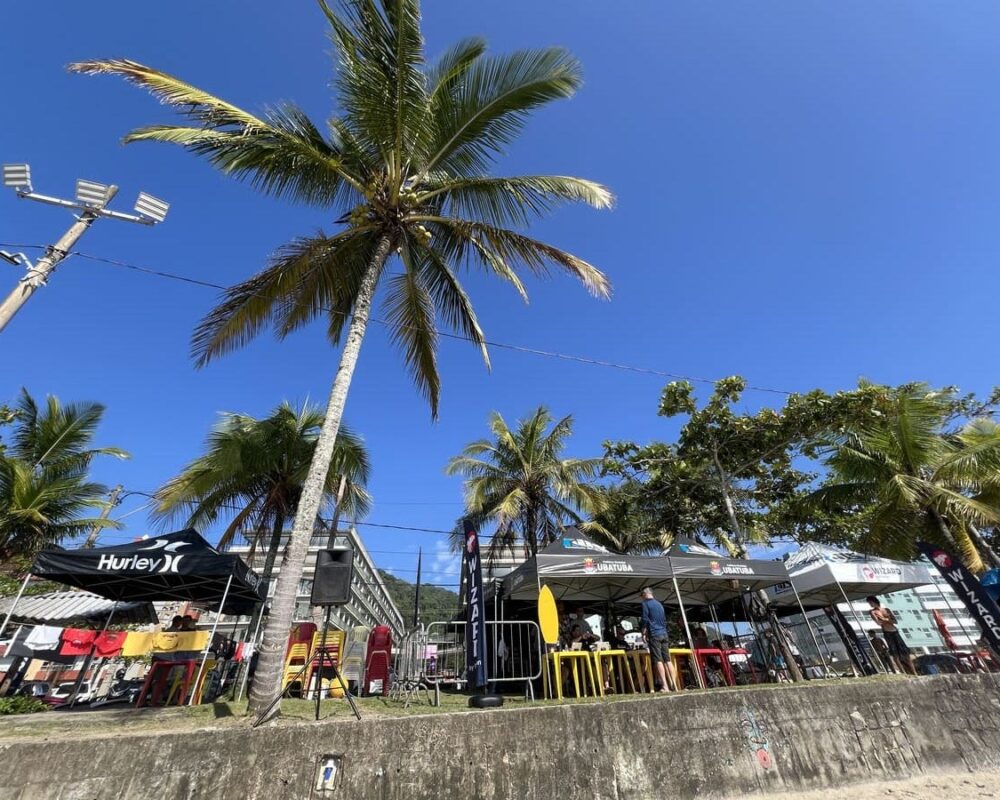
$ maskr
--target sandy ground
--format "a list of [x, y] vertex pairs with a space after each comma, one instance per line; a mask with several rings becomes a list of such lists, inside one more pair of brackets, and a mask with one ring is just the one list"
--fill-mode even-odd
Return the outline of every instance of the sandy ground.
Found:
[[985, 798], [1000, 798], [1000, 772], [929, 775], [897, 782], [885, 782], [857, 784], [838, 789], [801, 793], [767, 795], [774, 800], [781, 800], [793, 797], [797, 800], [979, 800]]

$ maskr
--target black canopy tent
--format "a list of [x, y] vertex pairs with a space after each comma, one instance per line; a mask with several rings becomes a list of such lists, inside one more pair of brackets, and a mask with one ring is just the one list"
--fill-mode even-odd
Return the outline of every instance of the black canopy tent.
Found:
[[737, 559], [725, 557], [698, 541], [687, 537], [678, 537], [665, 552], [684, 601], [693, 605], [715, 605], [751, 591], [755, 591], [787, 583], [789, 579], [785, 566], [781, 561], [756, 559]]
[[668, 562], [663, 558], [617, 554], [596, 543], [577, 528], [571, 527], [566, 529], [563, 536], [549, 544], [503, 579], [502, 588], [504, 598], [513, 601], [529, 601], [537, 598], [542, 583], [548, 586], [557, 599], [580, 604], [637, 602], [637, 595], [643, 587], [672, 590], [671, 574]]
[[191, 602], [225, 614], [250, 614], [256, 604], [264, 600], [262, 581], [238, 556], [219, 552], [193, 529], [119, 545], [92, 549], [66, 550], [59, 548], [46, 549], [39, 553], [31, 569], [32, 575], [79, 588], [112, 600], [123, 602], [142, 600], [160, 601], [171, 600]]
[[[261, 579], [238, 556], [220, 553], [192, 528], [154, 538], [100, 548], [69, 550], [51, 547], [39, 553], [0, 629], [1, 637], [14, 613], [30, 577], [35, 576], [88, 591], [115, 602], [104, 626], [106, 630], [119, 603], [139, 601], [180, 601], [191, 602], [222, 614], [250, 614], [256, 604], [264, 601], [265, 588]], [[211, 644], [211, 636], [203, 653], [195, 687], [201, 679]], [[86, 665], [77, 680], [70, 703], [74, 702]], [[216, 632], [218, 620], [217, 616], [211, 634]], [[192, 691], [190, 704], [196, 695]]]

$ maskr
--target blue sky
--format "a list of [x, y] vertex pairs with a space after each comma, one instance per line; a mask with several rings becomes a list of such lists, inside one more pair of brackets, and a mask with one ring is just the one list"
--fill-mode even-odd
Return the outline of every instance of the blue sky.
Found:
[[[611, 303], [595, 301], [567, 278], [530, 284], [531, 304], [475, 275], [467, 282], [490, 339], [711, 379], [739, 372], [757, 385], [793, 390], [850, 388], [860, 375], [889, 383], [917, 379], [984, 392], [997, 380], [984, 356], [997, 334], [1000, 178], [1000, 7], [986, 2], [774, 2], [763, 4], [493, 0], [435, 0], [424, 9], [429, 52], [436, 53], [460, 36], [482, 34], [496, 51], [560, 43], [582, 59], [587, 83], [577, 97], [540, 113], [498, 171], [576, 174], [608, 183], [619, 199], [610, 213], [567, 208], [533, 231], [604, 268], [616, 287]], [[163, 69], [248, 108], [291, 99], [320, 121], [332, 110], [331, 62], [321, 15], [313, 4], [223, 0], [141, 4], [116, 1], [97, 4], [14, 4], [5, 11], [5, 30], [16, 31], [20, 55], [7, 58], [0, 79], [7, 115], [0, 133], [0, 160], [32, 163], [37, 191], [70, 194], [76, 176], [118, 183], [123, 210], [141, 188], [173, 203], [168, 221], [154, 230], [103, 220], [79, 244], [84, 252], [227, 284], [256, 272], [273, 249], [299, 234], [332, 227], [328, 214], [263, 197], [179, 150], [157, 145], [119, 146], [129, 128], [173, 118], [144, 93], [115, 79], [68, 76], [63, 67], [81, 57], [128, 57]], [[78, 259], [67, 263], [2, 336], [0, 398], [13, 398], [19, 387], [109, 406], [99, 441], [131, 450], [132, 461], [101, 463], [95, 476], [137, 490], [152, 490], [194, 456], [219, 410], [264, 414], [282, 399], [325, 401], [338, 356], [312, 328], [280, 344], [265, 336], [243, 351], [196, 372], [188, 355], [189, 332], [216, 299], [213, 291]], [[540, 403], [577, 419], [571, 454], [597, 455], [603, 440], [671, 437], [675, 425], [654, 416], [663, 378], [497, 350], [488, 374], [469, 345], [444, 340], [440, 355], [444, 386], [440, 420], [434, 424], [381, 329], [375, 326], [365, 343], [346, 413], [349, 423], [366, 436], [374, 460], [374, 523], [448, 529], [461, 508], [459, 481], [443, 476], [442, 466], [466, 442], [482, 435], [491, 409], [515, 419]], [[418, 545], [432, 554], [434, 583], [454, 582], [440, 536], [364, 527], [364, 538], [380, 563], [411, 579]], [[24, 201], [0, 194], [0, 242], [37, 244], [53, 241], [69, 222], [65, 212]], [[147, 531], [141, 510], [110, 541]], [[775, 395], [749, 393], [748, 408], [781, 400]], [[3, 265], [0, 291], [9, 291], [18, 273]], [[117, 512], [135, 511], [144, 500], [133, 496]]]

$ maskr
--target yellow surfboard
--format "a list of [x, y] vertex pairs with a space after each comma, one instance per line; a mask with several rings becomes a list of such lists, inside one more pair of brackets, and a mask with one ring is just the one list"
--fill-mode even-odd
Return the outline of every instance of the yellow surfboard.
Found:
[[551, 591], [547, 585], [543, 585], [540, 590], [538, 601], [538, 616], [541, 633], [545, 644], [557, 644], [559, 637], [559, 625], [558, 614], [555, 599]]

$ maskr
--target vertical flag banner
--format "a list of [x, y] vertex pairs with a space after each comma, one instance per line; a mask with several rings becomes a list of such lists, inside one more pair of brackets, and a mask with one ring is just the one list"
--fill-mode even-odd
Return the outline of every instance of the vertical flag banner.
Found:
[[982, 630], [984, 636], [995, 652], [1000, 652], [1000, 608], [972, 573], [963, 566], [959, 560], [940, 548], [925, 542], [918, 542], [917, 546], [920, 552], [929, 558], [965, 605]]
[[466, 595], [466, 659], [467, 675], [470, 685], [477, 689], [485, 687], [487, 683], [485, 652], [486, 641], [485, 620], [485, 606], [478, 534], [470, 521], [464, 520], [463, 570], [465, 579]]
[[824, 609], [827, 616], [845, 645], [848, 655], [856, 668], [864, 675], [873, 675], [878, 671], [872, 661], [865, 645], [843, 613], [835, 604]]

